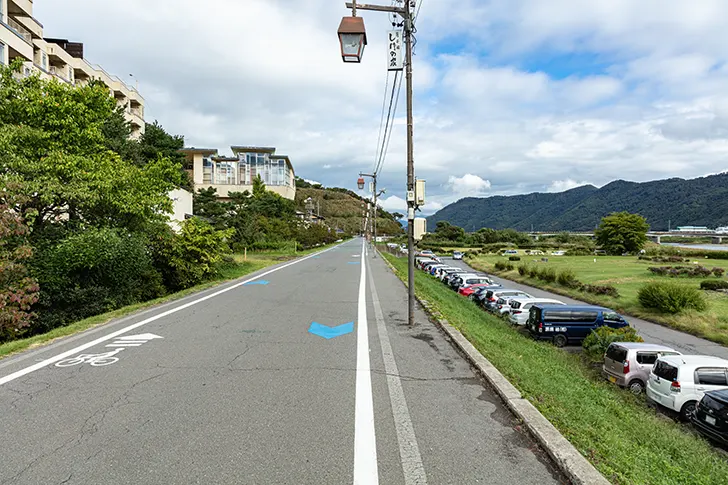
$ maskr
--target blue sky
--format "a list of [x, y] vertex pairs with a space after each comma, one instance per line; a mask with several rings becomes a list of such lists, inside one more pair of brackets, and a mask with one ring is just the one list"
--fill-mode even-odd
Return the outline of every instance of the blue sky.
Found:
[[[642, 181], [673, 177], [693, 177], [725, 171], [728, 142], [728, 5], [725, 0], [548, 0], [418, 0], [423, 2], [419, 19], [415, 63], [415, 156], [417, 177], [427, 180], [428, 213], [462, 197], [564, 190], [586, 183], [600, 186], [616, 179]], [[386, 76], [384, 40], [389, 26], [386, 15], [362, 11], [370, 40], [361, 65], [344, 65], [339, 58], [336, 30], [346, 11], [343, 0], [207, 0], [204, 11], [217, 13], [215, 19], [234, 19], [239, 28], [199, 28], [199, 3], [191, 0], [121, 1], [69, 0], [59, 3], [43, 0], [33, 4], [47, 35], [84, 41], [87, 57], [123, 78], [133, 72], [146, 99], [148, 121], [156, 119], [171, 132], [185, 135], [188, 145], [216, 147], [226, 153], [233, 144], [274, 146], [290, 155], [298, 174], [304, 178], [355, 189], [357, 173], [373, 169]], [[406, 176], [404, 102], [401, 98], [380, 185], [388, 189], [382, 204], [390, 210], [402, 209]]]

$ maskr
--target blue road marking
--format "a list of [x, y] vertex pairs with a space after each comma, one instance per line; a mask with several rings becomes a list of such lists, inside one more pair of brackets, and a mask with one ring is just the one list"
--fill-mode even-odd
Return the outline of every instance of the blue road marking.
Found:
[[244, 286], [259, 285], [268, 285], [269, 283], [269, 281], [265, 280], [255, 280], [257, 281], [252, 281], [244, 284]]
[[355, 261], [357, 262], [351, 261], [353, 262], [348, 262], [348, 264], [357, 265], [361, 263], [357, 261]]
[[322, 325], [316, 322], [312, 322], [308, 331], [310, 333], [324, 338], [328, 340], [340, 336], [353, 332], [354, 328], [354, 322], [351, 322], [333, 327]]

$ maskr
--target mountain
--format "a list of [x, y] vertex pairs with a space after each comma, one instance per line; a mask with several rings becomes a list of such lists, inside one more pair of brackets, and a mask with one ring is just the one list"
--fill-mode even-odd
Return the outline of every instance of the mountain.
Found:
[[677, 178], [640, 183], [618, 180], [599, 188], [587, 185], [559, 193], [536, 193], [512, 196], [497, 196], [485, 198], [465, 198], [447, 206], [428, 218], [428, 227], [434, 228], [438, 221], [447, 221], [468, 231], [473, 231], [485, 227], [496, 229], [512, 228], [524, 231], [534, 230], [539, 231], [591, 231], [598, 225], [602, 217], [612, 212], [626, 211], [640, 214], [645, 217], [653, 230], [667, 230], [669, 226], [688, 225], [715, 227], [728, 225], [728, 172], [689, 180]]
[[[305, 202], [310, 196], [313, 201], [314, 212], [325, 218], [325, 223], [333, 229], [340, 229], [351, 234], [360, 233], [362, 224], [362, 204], [368, 202], [352, 191], [341, 188], [325, 188], [319, 185], [303, 187], [298, 183], [295, 200], [297, 210], [305, 212]], [[377, 220], [377, 233], [381, 235], [398, 235], [404, 232], [401, 226], [394, 216], [380, 208]]]

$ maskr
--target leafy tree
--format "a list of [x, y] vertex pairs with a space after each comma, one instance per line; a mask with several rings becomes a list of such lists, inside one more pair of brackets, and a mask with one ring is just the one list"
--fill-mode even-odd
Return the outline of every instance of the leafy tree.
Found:
[[22, 219], [8, 204], [4, 192], [0, 197], [0, 341], [9, 340], [16, 337], [23, 329], [30, 326], [33, 314], [29, 311], [38, 298], [38, 286], [35, 280], [30, 277], [25, 262], [32, 256], [32, 250], [27, 241], [28, 228], [24, 224]]
[[223, 202], [218, 198], [216, 189], [213, 186], [206, 189], [199, 189], [193, 196], [193, 214], [204, 219], [218, 230], [226, 228], [229, 205]]
[[130, 161], [138, 165], [142, 165], [140, 149], [140, 145], [138, 141], [130, 138], [132, 131], [130, 123], [125, 119], [123, 106], [118, 106], [104, 122], [101, 127], [102, 133], [105, 140], [105, 146], [119, 155], [123, 160]]
[[633, 214], [626, 212], [617, 212], [603, 218], [599, 227], [595, 232], [597, 244], [610, 254], [622, 254], [626, 252], [636, 252], [642, 249], [647, 241], [646, 233], [650, 229], [646, 219], [638, 214]]
[[43, 81], [36, 76], [15, 80], [11, 75], [20, 65], [16, 63], [8, 68], [0, 68], [0, 188], [13, 184], [13, 192], [24, 200], [16, 208], [31, 229], [31, 240], [37, 242], [51, 226], [65, 226], [81, 230], [84, 226], [123, 227], [136, 231], [150, 220], [162, 220], [173, 205], [167, 194], [181, 182], [179, 168], [169, 159], [159, 158], [140, 168], [109, 149], [109, 141], [104, 134], [105, 123], [117, 113], [115, 103], [102, 84], [94, 82], [82, 87], [74, 87], [55, 81]]
[[400, 213], [396, 212], [392, 213], [391, 214], [391, 215], [394, 219], [399, 221], [400, 220], [404, 218], [404, 215]]
[[188, 173], [184, 170], [185, 160], [185, 155], [179, 151], [184, 148], [184, 137], [179, 135], [172, 135], [166, 132], [162, 126], [155, 120], [153, 124], [146, 123], [145, 130], [138, 143], [139, 147], [140, 163], [144, 164], [156, 161], [158, 158], [168, 159], [177, 166], [180, 172], [181, 181], [180, 186], [191, 191], [193, 190], [193, 183]]
[[436, 226], [435, 235], [437, 239], [452, 241], [461, 241], [465, 237], [465, 233], [464, 229], [453, 225], [446, 221], [439, 221]]

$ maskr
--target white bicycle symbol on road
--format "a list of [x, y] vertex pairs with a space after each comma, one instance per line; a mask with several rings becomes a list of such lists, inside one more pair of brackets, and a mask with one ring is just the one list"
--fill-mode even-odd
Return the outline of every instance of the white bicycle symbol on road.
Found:
[[75, 357], [59, 361], [55, 365], [58, 367], [68, 367], [85, 363], [87, 363], [93, 366], [103, 366], [112, 364], [118, 362], [120, 358], [113, 356], [125, 349], [120, 348], [113, 351], [99, 354], [81, 354]]

